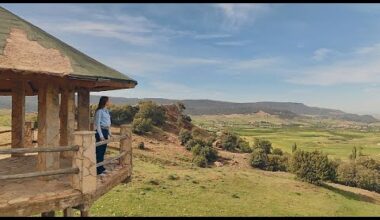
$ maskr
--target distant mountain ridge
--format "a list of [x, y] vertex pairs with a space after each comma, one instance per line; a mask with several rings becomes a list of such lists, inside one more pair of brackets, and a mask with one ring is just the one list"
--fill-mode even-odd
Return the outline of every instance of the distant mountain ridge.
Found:
[[[111, 102], [114, 104], [128, 104], [132, 105], [136, 104], [140, 101], [149, 100], [153, 101], [159, 104], [169, 104], [177, 102], [181, 102], [185, 104], [186, 107], [185, 114], [195, 115], [232, 114], [249, 114], [261, 111], [274, 115], [278, 115], [285, 118], [293, 118], [300, 115], [304, 115], [317, 116], [337, 119], [360, 122], [369, 123], [379, 122], [379, 120], [370, 115], [361, 115], [348, 113], [338, 110], [325, 108], [313, 107], [308, 106], [302, 103], [284, 102], [262, 102], [242, 103], [238, 103], [210, 100], [181, 100], [157, 98], [146, 98], [142, 99], [134, 98], [112, 97]], [[37, 111], [37, 97], [27, 97], [26, 102], [26, 111]], [[11, 97], [4, 96], [0, 98], [0, 108], [11, 108]], [[99, 100], [99, 96], [91, 96], [90, 101], [92, 104], [96, 104]]]

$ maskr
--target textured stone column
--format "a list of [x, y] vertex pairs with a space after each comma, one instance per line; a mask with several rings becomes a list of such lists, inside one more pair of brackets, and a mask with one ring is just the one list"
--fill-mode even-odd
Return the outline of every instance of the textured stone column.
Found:
[[[38, 147], [53, 147], [59, 145], [60, 131], [59, 108], [59, 91], [57, 86], [51, 83], [40, 84], [38, 95]], [[60, 165], [60, 161], [59, 152], [51, 152], [47, 153], [43, 152], [38, 152], [38, 158], [37, 167], [39, 171], [54, 170], [59, 169]]]
[[84, 89], [80, 89], [79, 91], [78, 89], [78, 130], [81, 131], [88, 131], [90, 126], [90, 93], [89, 91]]
[[72, 207], [69, 207], [65, 209], [64, 208], [63, 213], [64, 217], [74, 217], [74, 211]]
[[121, 139], [120, 142], [120, 153], [125, 152], [127, 154], [120, 158], [120, 165], [125, 166], [126, 166], [129, 171], [129, 175], [131, 175], [132, 171], [132, 136], [131, 127], [128, 125], [121, 125], [120, 128], [120, 135], [123, 136], [127, 135], [127, 138]]
[[[24, 135], [25, 129], [24, 131], [25, 115], [25, 82], [21, 81], [23, 82], [18, 82], [14, 83], [12, 90], [12, 134], [11, 132], [12, 140], [12, 148], [23, 148], [25, 143], [24, 139]], [[11, 157], [18, 156], [23, 156], [23, 154], [12, 154]]]
[[[75, 91], [71, 89], [64, 89], [61, 93], [60, 116], [60, 146], [72, 146], [74, 141], [74, 136], [73, 134], [75, 130]], [[66, 158], [71, 158], [74, 152], [70, 151], [64, 151], [66, 152], [61, 152], [61, 157]]]
[[79, 146], [79, 150], [74, 153], [73, 160], [73, 167], [79, 168], [79, 173], [72, 176], [72, 185], [74, 189], [78, 189], [83, 193], [90, 193], [96, 190], [96, 181], [97, 177], [96, 168], [95, 142], [95, 131], [75, 131], [74, 134], [74, 144]]

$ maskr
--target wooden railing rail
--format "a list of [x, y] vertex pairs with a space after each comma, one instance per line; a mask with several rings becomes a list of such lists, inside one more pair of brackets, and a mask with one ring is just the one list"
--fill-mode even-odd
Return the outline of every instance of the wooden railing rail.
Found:
[[16, 179], [27, 178], [44, 176], [48, 176], [64, 174], [76, 174], [80, 171], [79, 170], [78, 168], [64, 168], [66, 169], [62, 169], [47, 171], [33, 172], [20, 174], [4, 175], [0, 175], [0, 180], [5, 180]]
[[12, 132], [12, 130], [3, 130], [5, 131], [0, 131], [0, 134]]
[[5, 144], [0, 144], [0, 146], [11, 146], [12, 143], [3, 143]]
[[127, 152], [123, 152], [118, 155], [114, 157], [111, 157], [106, 160], [105, 160], [102, 162], [96, 164], [96, 167], [103, 166], [101, 165], [109, 164], [116, 160], [117, 160], [126, 155]]
[[54, 152], [73, 151], [77, 151], [79, 150], [79, 146], [75, 145], [76, 146], [70, 146], [52, 147], [46, 147], [28, 148], [16, 148], [4, 149], [0, 149], [0, 154], [4, 154], [23, 153], [28, 153], [47, 152]]
[[102, 145], [107, 144], [114, 142], [118, 142], [125, 139], [129, 138], [129, 136], [128, 135], [124, 135], [122, 136], [121, 136], [110, 139], [102, 141], [96, 142], [95, 146], [97, 147]]

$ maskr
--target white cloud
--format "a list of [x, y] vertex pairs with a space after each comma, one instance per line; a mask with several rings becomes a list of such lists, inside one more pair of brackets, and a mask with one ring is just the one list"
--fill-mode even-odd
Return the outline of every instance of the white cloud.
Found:
[[260, 69], [267, 68], [276, 64], [279, 63], [280, 59], [278, 58], [255, 58], [257, 59], [242, 60], [233, 62], [231, 66], [231, 69], [245, 70], [246, 71], [255, 70]]
[[131, 76], [153, 76], [158, 74], [162, 75], [168, 73], [178, 72], [178, 74], [184, 74], [189, 68], [203, 70], [203, 68], [211, 68], [215, 70], [215, 73], [226, 74], [231, 74], [235, 75], [240, 74], [261, 74], [269, 70], [275, 69], [281, 64], [282, 59], [276, 57], [245, 59], [231, 59], [207, 57], [185, 57], [156, 53], [129, 53], [122, 56], [114, 57], [107, 57], [101, 60], [107, 65], [115, 67], [114, 68]]
[[220, 42], [216, 42], [215, 45], [226, 46], [241, 46], [245, 45], [249, 43], [249, 41], [224, 41]]
[[300, 70], [296, 70], [294, 75], [287, 79], [288, 82], [310, 85], [327, 85], [350, 84], [357, 84], [380, 83], [380, 44], [376, 44], [371, 46], [359, 48], [346, 53], [344, 58], [341, 58], [329, 64], [324, 64], [316, 65], [312, 67], [308, 67]]
[[78, 21], [67, 23], [60, 26], [60, 30], [66, 32], [74, 33], [87, 34], [93, 36], [113, 38], [118, 39], [131, 44], [136, 45], [149, 45], [155, 42], [158, 39], [155, 37], [146, 35], [147, 33], [151, 33], [152, 31], [141, 26], [136, 28], [136, 27], [125, 25], [123, 24], [105, 23], [86, 21], [83, 22]]
[[242, 3], [236, 4], [238, 3], [222, 3], [220, 4], [216, 4], [215, 7], [221, 11], [225, 17], [225, 24], [227, 28], [232, 29], [238, 29], [245, 24], [254, 22], [258, 15], [259, 15], [269, 10], [269, 5], [264, 4]]
[[320, 48], [315, 51], [314, 52], [312, 59], [317, 61], [321, 61], [325, 59], [332, 51], [332, 50], [325, 48]]
[[212, 39], [227, 38], [231, 36], [230, 34], [198, 34], [194, 35], [194, 38], [197, 39]]
[[156, 53], [131, 53], [125, 55], [121, 57], [109, 57], [104, 59], [106, 64], [113, 66], [117, 69], [134, 74], [143, 76], [152, 75], [159, 73], [162, 74], [172, 70], [176, 68], [178, 69], [192, 67], [198, 67], [206, 65], [223, 65], [223, 60], [209, 58], [195, 57], [181, 57]]
[[89, 9], [78, 7], [83, 14], [87, 14], [86, 18], [84, 19], [65, 17], [55, 17], [55, 20], [32, 19], [37, 24], [49, 32], [63, 32], [77, 34], [85, 34], [89, 36], [106, 37], [121, 40], [132, 45], [149, 46], [166, 41], [174, 37], [185, 36], [192, 36], [195, 34], [191, 31], [175, 30], [158, 24], [143, 16], [134, 16], [123, 13], [124, 14], [116, 13], [110, 13], [113, 11], [90, 8]]

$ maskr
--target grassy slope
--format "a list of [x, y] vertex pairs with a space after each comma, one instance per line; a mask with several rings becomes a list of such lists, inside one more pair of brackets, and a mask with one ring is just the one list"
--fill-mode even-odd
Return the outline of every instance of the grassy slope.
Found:
[[[120, 185], [98, 200], [91, 209], [92, 215], [97, 216], [380, 216], [380, 204], [373, 204], [360, 196], [349, 192], [341, 191], [336, 189], [332, 190], [297, 181], [291, 175], [284, 173], [272, 173], [252, 169], [246, 170], [237, 170], [231, 167], [225, 167], [201, 169], [199, 168], [193, 169], [180, 166], [169, 166], [134, 158], [134, 172], [132, 182], [126, 185]], [[167, 179], [170, 174], [175, 174], [179, 176], [178, 180]], [[151, 180], [157, 181], [159, 185], [151, 184]]]
[[[235, 154], [227, 152], [221, 152], [227, 163], [223, 167], [201, 168], [194, 167], [189, 160], [189, 154], [169, 135], [170, 141], [162, 141], [158, 142], [154, 140], [135, 136], [133, 142], [134, 166], [132, 182], [126, 185], [119, 185], [96, 202], [92, 208], [92, 215], [99, 216], [230, 216], [363, 216], [380, 216], [380, 195], [362, 190], [358, 190], [365, 195], [374, 195], [375, 200], [371, 197], [361, 195], [351, 189], [341, 189], [329, 187], [319, 187], [296, 180], [292, 174], [280, 172], [267, 172], [250, 168], [246, 159], [248, 155]], [[144, 150], [136, 149], [139, 141], [144, 141], [148, 149]], [[180, 178], [172, 181], [168, 176], [174, 174]]]

